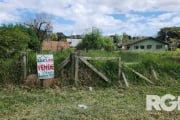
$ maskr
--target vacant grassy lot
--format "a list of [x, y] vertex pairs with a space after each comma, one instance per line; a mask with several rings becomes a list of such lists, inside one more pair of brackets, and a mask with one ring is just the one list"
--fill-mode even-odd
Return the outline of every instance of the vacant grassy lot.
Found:
[[[119, 52], [109, 53], [101, 51], [90, 51], [84, 55], [87, 56], [110, 56], [117, 57], [121, 56], [123, 62], [139, 62], [139, 64], [130, 66], [150, 79], [156, 84], [152, 85], [149, 85], [142, 79], [138, 77], [133, 73], [127, 69], [123, 67], [122, 69], [127, 76], [130, 87], [126, 88], [119, 87], [119, 84], [116, 80], [111, 86], [104, 88], [100, 85], [99, 87], [94, 87], [91, 92], [88, 87], [79, 88], [71, 87], [66, 88], [46, 89], [33, 89], [29, 90], [11, 86], [4, 87], [0, 87], [0, 120], [129, 120], [180, 120], [180, 111], [176, 110], [171, 112], [159, 111], [146, 111], [146, 95], [157, 95], [162, 96], [166, 94], [171, 94], [175, 96], [180, 96], [180, 62], [179, 55], [180, 57], [180, 52], [171, 52], [153, 53]], [[118, 79], [113, 77], [117, 75], [117, 63], [102, 63], [101, 61], [93, 62], [91, 63], [98, 69], [107, 74], [109, 78], [117, 80]], [[151, 66], [155, 69], [158, 79], [155, 79], [152, 74]], [[63, 57], [55, 57], [55, 61], [62, 61]], [[86, 109], [79, 107], [79, 105], [84, 105], [88, 107]]]
[[[178, 120], [180, 117], [180, 112], [176, 110], [172, 112], [155, 111], [151, 112], [146, 111], [145, 107], [146, 101], [146, 95], [149, 94], [163, 95], [168, 93], [172, 94], [176, 96], [180, 95], [180, 90], [179, 92], [180, 87], [163, 87], [153, 86], [155, 87], [147, 86], [131, 86], [132, 87], [126, 89], [122, 88], [115, 87], [107, 88], [95, 88], [91, 91], [87, 88], [75, 89], [77, 88], [45, 89], [36, 89], [28, 91], [24, 89], [17, 88], [13, 88], [1, 89], [0, 94], [0, 120], [72, 120], [118, 120], [126, 120], [130, 119], [135, 120], [173, 120], [171, 119]], [[87, 105], [87, 109], [81, 108], [77, 106], [81, 104]]]

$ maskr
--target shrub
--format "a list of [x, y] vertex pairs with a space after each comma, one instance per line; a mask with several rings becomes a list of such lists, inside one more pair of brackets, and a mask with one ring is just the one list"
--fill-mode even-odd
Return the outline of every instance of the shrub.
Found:
[[102, 48], [103, 46], [104, 50], [109, 51], [113, 51], [114, 49], [114, 44], [112, 39], [108, 37], [103, 37], [103, 43]]
[[103, 49], [108, 51], [112, 51], [114, 48], [114, 44], [112, 39], [108, 37], [103, 37], [102, 34], [99, 29], [95, 28], [92, 28], [92, 32], [89, 33], [84, 36], [82, 42], [77, 45], [77, 49], [85, 49], [89, 50], [89, 49], [93, 50], [92, 49], [96, 50], [99, 49]]

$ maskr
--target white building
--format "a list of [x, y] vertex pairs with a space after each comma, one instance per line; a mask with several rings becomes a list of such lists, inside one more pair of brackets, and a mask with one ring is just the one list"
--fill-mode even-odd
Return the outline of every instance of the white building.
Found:
[[83, 40], [81, 39], [77, 39], [71, 38], [67, 38], [67, 42], [69, 42], [71, 47], [75, 47]]

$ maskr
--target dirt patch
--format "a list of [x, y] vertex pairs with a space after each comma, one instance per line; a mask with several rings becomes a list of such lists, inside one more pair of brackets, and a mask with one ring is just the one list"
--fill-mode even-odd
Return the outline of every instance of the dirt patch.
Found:
[[[29, 87], [32, 88], [36, 88], [41, 87], [41, 82], [38, 78], [37, 74], [32, 74], [28, 75], [26, 80], [24, 81], [24, 85]], [[55, 78], [51, 79], [47, 79], [42, 81], [43, 83], [43, 87], [48, 88], [53, 88], [58, 85], [58, 82], [59, 78]]]

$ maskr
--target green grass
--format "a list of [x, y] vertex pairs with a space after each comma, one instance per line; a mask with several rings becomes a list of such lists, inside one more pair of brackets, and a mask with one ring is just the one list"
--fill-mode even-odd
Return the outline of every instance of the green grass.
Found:
[[[142, 74], [148, 78], [152, 81], [157, 85], [173, 86], [172, 82], [173, 83], [179, 84], [180, 76], [180, 53], [179, 51], [169, 52], [165, 51], [159, 52], [142, 52], [116, 51], [114, 52], [100, 51], [91, 50], [86, 53], [82, 54], [85, 56], [98, 57], [121, 57], [121, 58], [123, 65], [128, 62], [131, 63], [136, 62], [140, 64], [129, 65], [130, 68], [132, 68], [138, 72]], [[118, 80], [117, 76], [118, 70], [118, 64], [117, 60], [113, 61], [90, 61], [97, 69], [105, 74], [112, 81], [116, 84], [117, 80]], [[127, 77], [130, 82], [139, 85], [139, 84], [143, 85], [147, 84], [146, 82], [133, 73], [128, 69], [123, 66], [122, 70], [124, 71]], [[152, 74], [152, 68], [154, 69], [157, 74], [159, 80], [155, 80], [154, 76]]]
[[[146, 95], [151, 94], [162, 95], [170, 93], [176, 96], [180, 95], [179, 86], [173, 88], [167, 87], [138, 86], [132, 86], [128, 89], [112, 88], [93, 88], [93, 91], [89, 91], [88, 88], [74, 89], [76, 88], [54, 89], [42, 89], [27, 91], [23, 89], [17, 88], [11, 89], [13, 90], [8, 89], [4, 89], [0, 91], [0, 120], [34, 120], [34, 119], [39, 120], [58, 120], [56, 119], [65, 120], [93, 120], [91, 119], [100, 120], [132, 120], [136, 119], [141, 120], [147, 119], [145, 120], [168, 119], [177, 119], [180, 117], [180, 113], [176, 110], [172, 112], [154, 111], [146, 111], [145, 105], [146, 103]], [[78, 105], [83, 104], [87, 106], [87, 109], [79, 108]]]
[[[138, 62], [141, 64], [134, 65], [130, 65], [130, 67], [141, 73], [153, 81], [156, 85], [150, 85], [130, 71], [124, 67], [122, 69], [125, 73], [128, 79], [130, 87], [125, 89], [115, 81], [117, 78], [118, 67], [117, 61], [105, 62], [99, 61], [95, 61], [91, 62], [96, 68], [106, 74], [115, 84], [112, 86], [104, 87], [96, 86], [93, 91], [89, 91], [87, 85], [80, 88], [71, 87], [67, 88], [47, 89], [38, 89], [26, 90], [21, 88], [15, 87], [5, 87], [0, 89], [0, 120], [35, 120], [33, 119], [42, 120], [58, 120], [56, 119], [65, 120], [124, 120], [151, 120], [164, 119], [170, 120], [174, 119], [176, 120], [180, 118], [180, 112], [176, 110], [171, 112], [157, 111], [146, 111], [145, 107], [146, 101], [146, 95], [150, 95], [153, 94], [162, 96], [166, 94], [171, 94], [175, 96], [180, 96], [180, 74], [179, 76], [180, 70], [180, 52], [162, 52], [158, 53], [154, 52], [122, 52], [90, 51], [87, 53], [83, 53], [84, 56], [103, 57], [119, 57], [121, 56], [123, 63], [128, 62]], [[55, 56], [55, 65], [59, 64], [65, 57], [69, 55], [71, 51], [60, 53], [53, 53]], [[152, 75], [151, 66], [157, 71], [158, 80], [155, 80]], [[79, 108], [78, 105], [81, 104], [87, 105], [88, 109]], [[32, 59], [35, 54], [31, 54], [32, 58], [30, 57], [28, 58]]]
[[[85, 56], [98, 57], [121, 57], [122, 63], [133, 62], [137, 62], [140, 64], [133, 65], [129, 65], [129, 66], [153, 81], [158, 85], [161, 84], [165, 85], [166, 84], [170, 84], [165, 82], [170, 79], [171, 79], [176, 82], [180, 79], [180, 74], [179, 76], [180, 70], [180, 57], [179, 59], [180, 51], [172, 52], [135, 52], [121, 51], [117, 51], [109, 52], [101, 50], [90, 50], [87, 52], [81, 52], [81, 55]], [[108, 61], [102, 61], [98, 60], [100, 61], [90, 61], [90, 63], [94, 65], [97, 69], [103, 73], [110, 79], [112, 84], [110, 85], [116, 84], [118, 79], [117, 77], [118, 71], [118, 60]], [[45, 53], [49, 53], [54, 54], [55, 72], [55, 76], [59, 76], [60, 75], [59, 66], [62, 61], [68, 56], [72, 53], [72, 50], [66, 50], [62, 52], [43, 52]], [[36, 54], [30, 52], [28, 55], [28, 74], [36, 73]], [[122, 69], [125, 73], [127, 77], [132, 83], [139, 84], [146, 84], [145, 82], [138, 77], [133, 73], [124, 67]], [[158, 75], [159, 79], [159, 81], [154, 81], [154, 79], [152, 75], [152, 67], [154, 68]], [[86, 67], [82, 68], [86, 70]], [[68, 72], [70, 71], [65, 71]]]

